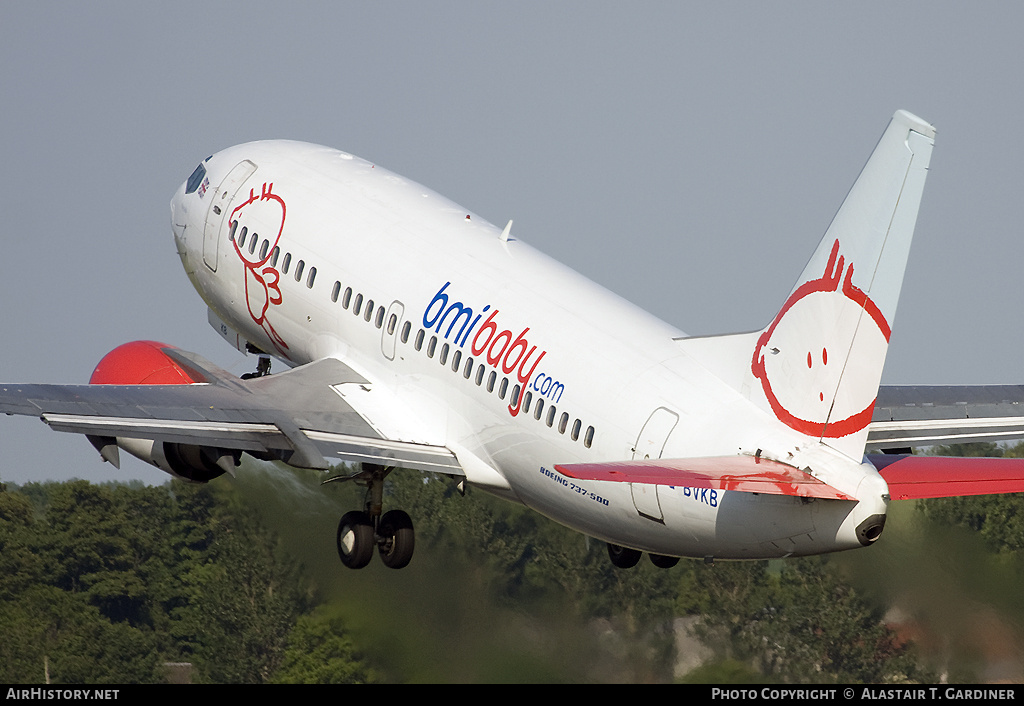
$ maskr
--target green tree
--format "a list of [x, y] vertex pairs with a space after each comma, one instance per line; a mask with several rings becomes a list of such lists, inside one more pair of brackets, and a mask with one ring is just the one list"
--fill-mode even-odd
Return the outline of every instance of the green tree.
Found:
[[35, 533], [34, 522], [34, 510], [30, 500], [21, 493], [0, 491], [0, 603], [12, 599], [41, 580], [43, 573], [43, 563], [33, 544]]
[[50, 586], [35, 586], [20, 594], [16, 599], [0, 602], [0, 635], [0, 681], [11, 683], [38, 683], [48, 677], [52, 684], [88, 683], [147, 683], [161, 681], [158, 655], [152, 633], [121, 623], [113, 623], [105, 617], [80, 594], [76, 595]]
[[818, 557], [774, 562], [749, 562], [690, 567], [680, 592], [680, 609], [702, 617], [696, 632], [723, 659], [733, 659], [756, 666], [765, 676], [787, 682], [863, 682], [876, 683], [911, 680], [921, 675], [906, 645], [883, 623], [881, 609], [866, 600], [834, 573], [827, 558]]
[[163, 674], [154, 666], [163, 661], [193, 661], [200, 679], [230, 682], [258, 682], [267, 680], [281, 661], [285, 639], [297, 616], [308, 606], [297, 565], [281, 552], [274, 535], [264, 528], [255, 514], [236, 502], [232, 485], [207, 486], [173, 483], [160, 487], [101, 485], [73, 481], [66, 483], [29, 484], [25, 492], [0, 492], [0, 632], [5, 638], [0, 651], [7, 681], [39, 681], [43, 664], [49, 664], [51, 679], [64, 682], [159, 681]]
[[272, 679], [275, 683], [338, 684], [371, 683], [380, 681], [381, 676], [360, 653], [351, 633], [347, 628], [344, 619], [335, 612], [322, 608], [310, 614], [300, 616], [289, 634], [281, 665]]
[[183, 579], [186, 602], [175, 610], [172, 631], [183, 653], [198, 662], [204, 678], [214, 682], [243, 683], [262, 683], [268, 681], [281, 662], [286, 638], [297, 617], [308, 607], [302, 597], [300, 576], [297, 567], [278, 551], [273, 537], [264, 531], [252, 518], [240, 519], [236, 517], [214, 540], [203, 560], [192, 565]]
[[[1024, 493], [1004, 494], [954, 497], [918, 501], [918, 507], [929, 519], [942, 524], [965, 527], [975, 531], [999, 552], [1017, 552], [1024, 548]], [[1005, 447], [992, 443], [957, 444], [948, 446], [939, 446], [932, 449], [933, 454], [947, 456], [1024, 458], [1024, 441], [1013, 446]]]

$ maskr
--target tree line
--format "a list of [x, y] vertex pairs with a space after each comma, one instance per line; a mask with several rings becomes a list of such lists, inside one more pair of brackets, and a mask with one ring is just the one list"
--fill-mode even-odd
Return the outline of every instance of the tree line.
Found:
[[[362, 504], [362, 490], [348, 483], [320, 487], [321, 475], [256, 462], [207, 485], [92, 484], [82, 480], [5, 487], [0, 503], [0, 682], [18, 683], [146, 683], [182, 679], [203, 683], [319, 683], [467, 681], [662, 681], [896, 682], [978, 678], [980, 666], [965, 657], [953, 668], [899, 628], [887, 614], [895, 599], [867, 569], [888, 539], [898, 551], [902, 542], [891, 527], [876, 546], [846, 555], [767, 561], [705, 563], [685, 560], [668, 571], [643, 562], [631, 571], [614, 569], [603, 545], [526, 509], [471, 490], [463, 496], [446, 477], [399, 471], [388, 477], [386, 502], [407, 510], [417, 524], [417, 551], [411, 567], [396, 573], [375, 562], [359, 572], [342, 569], [334, 550], [334, 525], [343, 512]], [[910, 507], [906, 522], [961, 527], [986, 541], [984, 552], [1013, 563], [1024, 544], [1024, 512], [1019, 495], [926, 501]], [[683, 623], [702, 645], [701, 668], [684, 676], [676, 673], [678, 635]], [[946, 447], [942, 453], [1024, 455], [1022, 447]]]

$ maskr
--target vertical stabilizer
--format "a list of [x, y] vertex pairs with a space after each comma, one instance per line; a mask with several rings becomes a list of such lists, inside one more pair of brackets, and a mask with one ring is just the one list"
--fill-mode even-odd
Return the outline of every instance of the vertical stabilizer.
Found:
[[935, 135], [934, 127], [909, 113], [898, 110], [780, 311], [756, 339], [750, 370], [755, 379], [749, 395], [789, 427], [818, 439], [857, 460], [862, 456], [890, 336]]

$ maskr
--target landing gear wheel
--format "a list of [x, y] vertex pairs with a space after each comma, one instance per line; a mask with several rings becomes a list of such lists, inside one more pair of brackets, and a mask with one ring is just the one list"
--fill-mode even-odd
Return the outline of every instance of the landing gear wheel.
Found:
[[270, 374], [271, 364], [271, 360], [269, 357], [261, 356], [258, 361], [256, 372], [246, 373], [241, 376], [242, 380], [256, 379]]
[[675, 567], [679, 561], [679, 557], [668, 556], [656, 554], [648, 554], [651, 561], [656, 567], [665, 569]]
[[371, 520], [367, 512], [353, 511], [345, 514], [339, 522], [337, 534], [337, 546], [340, 559], [345, 566], [352, 569], [364, 568], [372, 558], [374, 545], [374, 534]]
[[609, 543], [607, 545], [610, 559], [615, 567], [625, 569], [632, 568], [639, 562], [641, 555], [640, 551]]
[[379, 532], [378, 547], [381, 559], [387, 567], [395, 569], [403, 568], [408, 565], [412, 557], [414, 549], [414, 532], [412, 522], [408, 514], [401, 510], [390, 510], [382, 516], [379, 525]]

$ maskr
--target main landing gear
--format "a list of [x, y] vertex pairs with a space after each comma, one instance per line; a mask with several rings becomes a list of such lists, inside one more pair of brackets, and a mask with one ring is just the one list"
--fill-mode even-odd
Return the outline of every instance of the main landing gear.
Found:
[[382, 514], [383, 481], [393, 468], [364, 464], [362, 471], [351, 476], [332, 478], [324, 482], [353, 480], [358, 484], [367, 487], [367, 499], [364, 510], [348, 512], [340, 520], [337, 532], [337, 546], [340, 559], [347, 568], [356, 569], [365, 567], [372, 558], [375, 546], [385, 566], [395, 569], [403, 568], [409, 564], [414, 550], [414, 531], [412, 522], [408, 514], [401, 510], [391, 510]]
[[245, 373], [241, 377], [241, 379], [246, 380], [258, 378], [266, 376], [270, 374], [271, 364], [271, 359], [266, 356], [260, 356], [258, 360], [256, 372]]
[[[642, 553], [637, 550], [609, 543], [607, 545], [610, 559], [614, 566], [618, 568], [626, 569], [634, 567], [639, 561]], [[649, 557], [652, 563], [659, 568], [670, 568], [678, 564], [680, 558], [650, 553]]]

